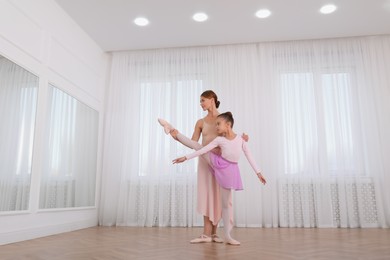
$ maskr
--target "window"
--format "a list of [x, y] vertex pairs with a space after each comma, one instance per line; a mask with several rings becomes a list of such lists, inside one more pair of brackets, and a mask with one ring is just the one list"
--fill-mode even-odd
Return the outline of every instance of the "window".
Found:
[[[355, 136], [352, 130], [353, 122], [353, 105], [351, 91], [351, 73], [345, 72], [325, 72], [316, 74], [311, 72], [298, 72], [294, 73], [284, 73], [280, 75], [284, 137], [284, 158], [286, 174], [300, 174], [320, 172], [326, 169], [329, 174], [354, 174], [356, 165], [354, 159], [354, 140]], [[322, 167], [325, 162], [326, 168]]]
[[352, 126], [352, 119], [351, 82], [349, 73], [335, 73], [331, 74], [321, 74], [322, 94], [324, 106], [324, 114], [326, 143], [328, 167], [330, 171], [336, 172], [339, 170], [352, 171], [354, 167], [353, 157], [354, 149]]
[[173, 159], [169, 156], [173, 154], [181, 155], [188, 153], [188, 149], [181, 144], [172, 140], [172, 138], [165, 135], [162, 129], [157, 122], [157, 118], [163, 118], [170, 122], [182, 133], [187, 136], [191, 137], [196, 121], [202, 117], [202, 111], [199, 107], [199, 97], [202, 92], [203, 86], [202, 80], [195, 79], [191, 80], [180, 80], [169, 82], [145, 82], [140, 85], [140, 123], [139, 128], [140, 138], [139, 157], [140, 169], [139, 176], [149, 176], [153, 174], [170, 174], [174, 171], [183, 172], [196, 172], [196, 159], [185, 164], [171, 168], [164, 168], [161, 164], [158, 168], [150, 162], [169, 162]]

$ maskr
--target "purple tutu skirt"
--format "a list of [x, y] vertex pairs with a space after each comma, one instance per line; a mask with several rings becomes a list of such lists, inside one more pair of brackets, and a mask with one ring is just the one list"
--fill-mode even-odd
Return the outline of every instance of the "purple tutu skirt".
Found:
[[243, 187], [239, 169], [238, 164], [233, 162], [228, 161], [220, 156], [211, 152], [209, 153], [210, 161], [212, 165], [213, 171], [212, 171], [217, 181], [220, 186], [226, 189], [243, 190]]

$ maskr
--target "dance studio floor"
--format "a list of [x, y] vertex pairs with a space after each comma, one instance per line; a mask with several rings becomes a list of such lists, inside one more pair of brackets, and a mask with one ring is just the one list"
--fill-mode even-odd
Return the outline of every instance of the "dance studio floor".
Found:
[[[203, 244], [191, 244], [187, 242], [201, 233], [202, 228], [168, 228], [95, 227], [77, 231], [1, 246], [0, 247], [0, 260], [39, 259], [57, 260], [70, 259], [74, 260], [83, 259], [159, 259], [181, 259], [185, 260], [200, 259], [222, 259], [226, 260], [235, 259], [243, 260], [254, 259], [338, 259], [347, 260], [366, 259], [370, 260], [377, 259], [390, 259], [390, 229], [316, 229], [294, 228], [234, 228], [232, 236], [241, 242], [241, 246], [232, 246], [224, 244], [211, 243]], [[219, 232], [222, 236], [222, 228]]]

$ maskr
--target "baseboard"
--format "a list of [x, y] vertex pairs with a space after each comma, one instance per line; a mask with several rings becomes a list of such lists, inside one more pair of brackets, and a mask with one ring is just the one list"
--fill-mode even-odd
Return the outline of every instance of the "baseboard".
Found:
[[10, 232], [4, 233], [0, 233], [0, 245], [3, 245], [33, 239], [63, 233], [82, 229], [97, 226], [96, 218], [93, 218], [85, 220], [76, 222], [67, 223], [56, 225], [51, 225], [31, 228]]

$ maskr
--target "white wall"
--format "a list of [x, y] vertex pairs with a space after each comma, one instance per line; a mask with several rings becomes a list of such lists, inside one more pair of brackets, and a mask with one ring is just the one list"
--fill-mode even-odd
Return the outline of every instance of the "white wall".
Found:
[[4, 244], [93, 226], [97, 224], [97, 207], [56, 210], [38, 210], [40, 175], [42, 164], [42, 153], [43, 127], [45, 118], [47, 87], [49, 82], [63, 90], [99, 112], [99, 140], [96, 206], [100, 189], [100, 183], [101, 166], [104, 95], [109, 65], [109, 55], [103, 52], [75, 22], [58, 6], [54, 0], [0, 0], [0, 54], [37, 75], [39, 79], [38, 109], [37, 113], [34, 146], [33, 166], [29, 210], [22, 212], [6, 212], [0, 213], [0, 245]]

